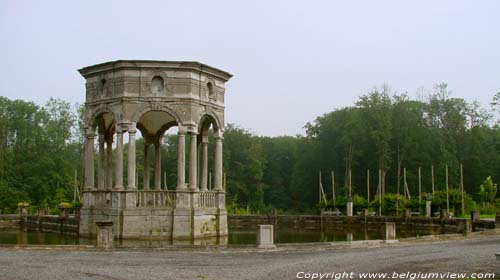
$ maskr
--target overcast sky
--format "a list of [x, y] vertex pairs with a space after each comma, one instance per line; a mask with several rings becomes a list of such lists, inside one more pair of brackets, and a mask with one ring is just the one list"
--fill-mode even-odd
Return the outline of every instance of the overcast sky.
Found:
[[471, 101], [477, 98], [485, 107], [500, 88], [500, 1], [351, 1], [159, 1], [0, 1], [0, 95], [13, 99], [31, 100], [42, 106], [51, 96], [73, 102], [84, 102], [84, 80], [76, 69], [106, 61], [122, 59], [179, 60], [199, 61], [232, 73], [234, 77], [226, 84], [226, 121], [237, 124], [260, 135], [292, 135], [304, 133], [303, 126], [322, 114], [344, 106], [352, 105], [359, 96], [384, 83], [389, 84], [392, 90], [413, 95], [422, 87], [429, 91], [435, 83], [447, 82], [453, 97], [461, 97]]

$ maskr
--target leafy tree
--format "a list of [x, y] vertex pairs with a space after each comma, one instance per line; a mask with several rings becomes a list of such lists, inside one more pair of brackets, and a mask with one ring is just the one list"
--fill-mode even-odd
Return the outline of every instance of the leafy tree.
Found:
[[483, 181], [484, 182], [480, 185], [478, 194], [479, 200], [483, 205], [484, 206], [493, 202], [494, 202], [497, 192], [497, 184], [494, 184], [490, 175]]

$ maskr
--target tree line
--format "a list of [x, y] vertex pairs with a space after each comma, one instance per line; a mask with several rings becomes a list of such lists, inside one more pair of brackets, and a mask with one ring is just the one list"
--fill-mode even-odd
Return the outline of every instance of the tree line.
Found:
[[[448, 185], [451, 190], [460, 187], [460, 165], [464, 168], [464, 189], [470, 199], [479, 202], [478, 207], [486, 203], [495, 207], [496, 191], [493, 186], [500, 176], [500, 131], [497, 119], [500, 106], [500, 93], [494, 96], [488, 109], [481, 107], [478, 103], [452, 97], [445, 84], [438, 84], [427, 94], [412, 99], [407, 93], [394, 93], [385, 85], [360, 96], [353, 106], [339, 108], [320, 116], [305, 125], [305, 135], [272, 137], [258, 136], [248, 130], [233, 124], [226, 125], [224, 136], [224, 165], [228, 208], [235, 212], [267, 212], [274, 208], [293, 213], [313, 212], [319, 201], [319, 171], [324, 173], [322, 182], [327, 195], [331, 199], [332, 171], [335, 175], [336, 194], [341, 205], [346, 199], [349, 180], [353, 193], [363, 207], [368, 195], [366, 171], [370, 170], [370, 196], [372, 200], [379, 192], [377, 187], [380, 173], [381, 193], [391, 200], [390, 194], [404, 193], [403, 170], [406, 169], [406, 182], [411, 197], [418, 197], [418, 171], [420, 167], [422, 191], [430, 194], [433, 179], [437, 199], [442, 199], [439, 192], [446, 188], [445, 169], [448, 168]], [[71, 106], [67, 101], [51, 99], [42, 107], [30, 102], [0, 97], [0, 208], [5, 212], [13, 212], [19, 201], [29, 201], [34, 205], [54, 205], [59, 202], [73, 200], [76, 173], [76, 186], [82, 186], [82, 106]], [[166, 134], [162, 148], [162, 165], [168, 188], [173, 188], [176, 181], [176, 134]], [[142, 139], [137, 141], [137, 168], [139, 177], [142, 171]], [[209, 166], [213, 166], [213, 155], [209, 154]], [[492, 184], [483, 184], [488, 176]], [[433, 168], [434, 178], [430, 175]]]

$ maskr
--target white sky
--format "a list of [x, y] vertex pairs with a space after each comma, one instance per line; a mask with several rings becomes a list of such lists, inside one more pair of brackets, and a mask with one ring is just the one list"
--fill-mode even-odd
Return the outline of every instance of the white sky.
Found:
[[433, 0], [395, 1], [178, 1], [41, 1], [0, 0], [0, 95], [10, 98], [29, 100], [41, 105], [51, 96], [73, 102], [84, 102], [84, 80], [76, 70], [85, 66], [118, 59], [194, 60], [220, 68], [235, 75], [227, 84], [226, 119], [260, 135], [292, 135], [303, 133], [303, 126], [320, 115], [336, 108], [352, 105], [358, 96], [383, 83], [389, 84], [393, 90], [414, 95], [419, 88], [431, 89], [435, 83], [446, 82], [455, 97], [461, 97], [470, 101], [477, 98], [485, 107], [500, 87], [500, 1], [439, 1]]

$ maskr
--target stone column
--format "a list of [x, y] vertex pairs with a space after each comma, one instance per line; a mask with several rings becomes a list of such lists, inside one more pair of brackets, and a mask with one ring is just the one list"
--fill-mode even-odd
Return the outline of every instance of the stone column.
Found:
[[105, 141], [104, 136], [103, 134], [99, 134], [98, 143], [99, 141], [99, 145], [98, 152], [99, 150], [98, 159], [98, 163], [97, 178], [98, 176], [97, 188], [100, 190], [104, 189], [104, 183], [105, 183], [104, 179], [105, 159], [105, 153], [104, 149]]
[[112, 136], [106, 141], [107, 163], [107, 167], [106, 172], [107, 170], [105, 184], [106, 189], [112, 189], [113, 185], [113, 176], [112, 172], [113, 168], [113, 153], [112, 146], [113, 138]]
[[222, 154], [223, 156], [222, 147], [222, 138], [223, 137], [219, 136], [215, 138], [215, 164], [214, 189], [217, 191], [223, 191], [222, 186], [222, 172], [223, 168], [222, 164]]
[[346, 205], [346, 215], [349, 216], [353, 216], [353, 203], [352, 201], [348, 201]]
[[144, 154], [143, 173], [143, 189], [145, 190], [149, 190], [150, 188], [150, 181], [149, 158], [149, 148], [150, 144], [149, 141], [144, 138]]
[[127, 189], [132, 190], [136, 188], [135, 176], [136, 170], [136, 142], [135, 138], [136, 130], [131, 130], [129, 129], [128, 133], [129, 133], [128, 154], [128, 170], [127, 174], [128, 180], [128, 184]]
[[123, 132], [121, 131], [117, 131], [116, 134], [117, 141], [116, 148], [116, 154], [115, 173], [115, 189], [119, 190], [123, 189]]
[[85, 164], [85, 189], [90, 190], [94, 188], [94, 141], [95, 135], [94, 133], [90, 133], [86, 135], [86, 143]]
[[178, 150], [177, 171], [177, 185], [176, 189], [179, 190], [184, 189], [186, 188], [185, 181], [185, 132], [178, 131]]
[[396, 238], [396, 224], [392, 222], [386, 222], [384, 225], [385, 232], [385, 236], [384, 240], [387, 242], [388, 241], [395, 240]]
[[208, 142], [204, 140], [201, 144], [201, 148], [200, 167], [201, 171], [200, 178], [200, 185], [201, 191], [206, 191], [208, 190], [207, 186], [208, 170]]
[[197, 133], [193, 132], [190, 133], [191, 138], [190, 145], [190, 155], [189, 176], [189, 181], [190, 189], [195, 191], [198, 190], [197, 181]]
[[158, 138], [154, 145], [155, 145], [155, 174], [154, 172], [155, 178], [155, 188], [156, 190], [160, 190], [161, 188], [161, 146], [162, 142], [161, 137], [158, 137]]
[[426, 203], [426, 217], [430, 218], [431, 216], [432, 218], [432, 202], [431, 200], [427, 200]]

